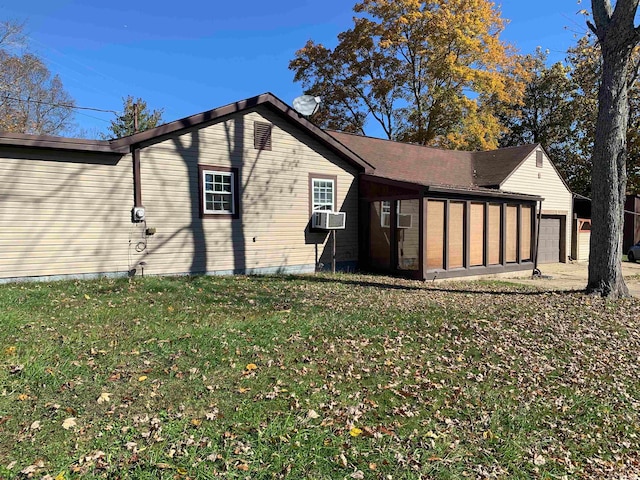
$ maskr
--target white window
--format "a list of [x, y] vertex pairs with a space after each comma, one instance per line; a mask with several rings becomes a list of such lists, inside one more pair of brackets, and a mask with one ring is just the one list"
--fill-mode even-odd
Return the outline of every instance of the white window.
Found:
[[335, 195], [335, 183], [333, 179], [321, 179], [315, 178], [312, 180], [313, 188], [313, 200], [312, 211], [335, 211], [335, 205], [334, 201]]
[[389, 228], [390, 226], [391, 205], [391, 201], [382, 201], [381, 206], [380, 219], [381, 227], [385, 228]]
[[204, 214], [235, 214], [235, 183], [234, 172], [230, 172], [203, 170], [202, 174], [204, 202]]

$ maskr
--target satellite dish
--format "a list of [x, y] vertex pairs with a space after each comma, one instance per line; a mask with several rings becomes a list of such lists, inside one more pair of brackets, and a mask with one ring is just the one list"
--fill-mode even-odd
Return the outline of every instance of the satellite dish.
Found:
[[303, 95], [298, 97], [293, 100], [293, 106], [296, 111], [302, 115], [307, 116], [313, 115], [317, 110], [321, 101], [321, 97], [316, 97], [309, 95]]

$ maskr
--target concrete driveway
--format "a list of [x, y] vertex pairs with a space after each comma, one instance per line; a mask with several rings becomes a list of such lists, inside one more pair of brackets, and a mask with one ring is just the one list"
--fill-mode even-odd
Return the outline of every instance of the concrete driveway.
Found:
[[[588, 275], [588, 263], [584, 262], [577, 263], [570, 263], [544, 264], [539, 267], [543, 277], [532, 279], [531, 272], [526, 273], [520, 272], [503, 276], [501, 278], [519, 283], [535, 285], [550, 290], [581, 290], [586, 287]], [[623, 277], [632, 296], [640, 298], [640, 263], [622, 262]]]

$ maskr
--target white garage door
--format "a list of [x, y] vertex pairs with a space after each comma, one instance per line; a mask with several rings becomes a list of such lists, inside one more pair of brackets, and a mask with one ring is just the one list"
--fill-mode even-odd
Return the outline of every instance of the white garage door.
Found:
[[541, 218], [538, 254], [538, 263], [556, 263], [560, 261], [560, 243], [561, 223], [560, 218], [554, 217], [543, 217]]

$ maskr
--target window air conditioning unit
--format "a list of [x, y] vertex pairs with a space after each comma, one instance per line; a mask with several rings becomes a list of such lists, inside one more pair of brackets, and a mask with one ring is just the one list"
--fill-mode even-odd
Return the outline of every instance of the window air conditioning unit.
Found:
[[406, 228], [404, 229], [412, 228], [412, 215], [410, 214], [397, 214], [396, 219], [397, 217], [397, 228]]
[[346, 213], [344, 212], [318, 211], [313, 213], [312, 220], [312, 227], [314, 228], [326, 230], [345, 229], [346, 219]]

